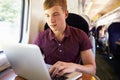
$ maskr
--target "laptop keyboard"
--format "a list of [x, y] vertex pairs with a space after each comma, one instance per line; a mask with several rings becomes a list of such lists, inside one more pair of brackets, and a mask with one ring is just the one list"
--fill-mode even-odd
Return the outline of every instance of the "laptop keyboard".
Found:
[[68, 78], [66, 76], [62, 76], [60, 77], [55, 77], [51, 79], [53, 80], [66, 80]]

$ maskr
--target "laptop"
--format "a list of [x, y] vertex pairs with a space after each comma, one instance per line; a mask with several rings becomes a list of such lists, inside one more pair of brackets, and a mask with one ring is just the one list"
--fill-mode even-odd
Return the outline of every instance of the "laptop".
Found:
[[[22, 44], [18, 43], [20, 44], [15, 44], [11, 45], [4, 50], [5, 53], [11, 66], [16, 74], [28, 80], [52, 80], [48, 71], [48, 67], [52, 66], [47, 64], [48, 65], [46, 65], [43, 58], [40, 48], [36, 45], [32, 44]], [[83, 74], [79, 72], [75, 72], [73, 73], [65, 76], [67, 77], [66, 80], [75, 80]]]

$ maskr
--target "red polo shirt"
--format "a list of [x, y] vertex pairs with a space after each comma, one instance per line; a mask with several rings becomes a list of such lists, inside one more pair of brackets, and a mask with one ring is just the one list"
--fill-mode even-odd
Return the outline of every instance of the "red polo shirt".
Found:
[[65, 30], [65, 36], [61, 42], [57, 41], [54, 36], [53, 32], [49, 29], [45, 30], [44, 32], [40, 32], [34, 42], [34, 44], [38, 45], [40, 48], [42, 52], [45, 56], [45, 62], [48, 64], [53, 64], [58, 61], [72, 62], [77, 63], [81, 62], [80, 52], [88, 49], [91, 49], [92, 47], [91, 43], [87, 35], [81, 30], [67, 25], [66, 29]]

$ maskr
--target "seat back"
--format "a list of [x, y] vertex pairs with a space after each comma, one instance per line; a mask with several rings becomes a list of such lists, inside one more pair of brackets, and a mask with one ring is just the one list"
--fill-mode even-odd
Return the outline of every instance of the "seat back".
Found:
[[85, 19], [81, 16], [77, 14], [71, 13], [69, 13], [68, 18], [67, 17], [66, 22], [67, 24], [82, 30], [88, 35], [89, 31], [89, 25]]
[[89, 38], [93, 47], [92, 50], [94, 54], [95, 57], [96, 55], [96, 46], [95, 37], [92, 35], [90, 35]]
[[[109, 26], [108, 31], [109, 36], [108, 43], [109, 41], [110, 52], [114, 55], [118, 55], [117, 49], [117, 45], [114, 43], [120, 39], [120, 22], [116, 22], [114, 23], [113, 23]], [[120, 54], [119, 53], [119, 55], [120, 55]]]
[[99, 32], [102, 28], [102, 26], [98, 26], [96, 30], [96, 34], [97, 40], [99, 37]]
[[89, 35], [91, 35], [95, 37], [96, 37], [96, 27], [95, 26], [90, 29], [89, 30]]

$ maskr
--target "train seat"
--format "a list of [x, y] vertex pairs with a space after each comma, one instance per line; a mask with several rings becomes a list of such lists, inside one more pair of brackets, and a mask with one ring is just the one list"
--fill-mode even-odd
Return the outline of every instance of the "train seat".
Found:
[[118, 57], [119, 56], [120, 58], [120, 53], [118, 52], [117, 45], [115, 42], [119, 40], [120, 40], [120, 22], [115, 22], [113, 23], [108, 27], [109, 39], [108, 39], [110, 51], [113, 55], [113, 56]]

